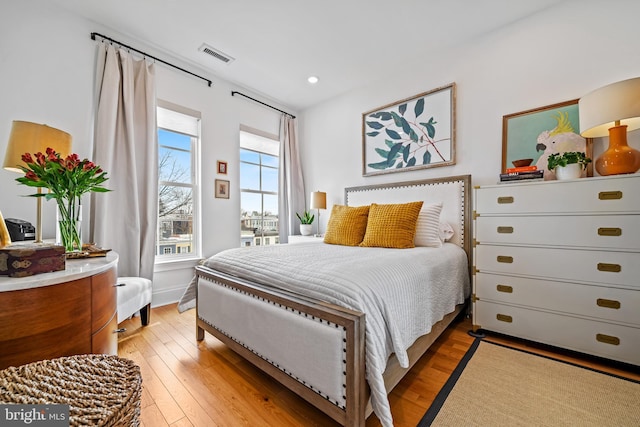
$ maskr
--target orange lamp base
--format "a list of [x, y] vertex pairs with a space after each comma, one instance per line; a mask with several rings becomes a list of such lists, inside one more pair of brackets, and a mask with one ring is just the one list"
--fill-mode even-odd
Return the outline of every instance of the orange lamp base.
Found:
[[601, 175], [611, 175], [635, 173], [640, 169], [640, 151], [628, 146], [627, 141], [627, 125], [615, 126], [609, 129], [609, 146], [606, 151], [601, 154], [596, 160], [595, 165], [596, 171]]

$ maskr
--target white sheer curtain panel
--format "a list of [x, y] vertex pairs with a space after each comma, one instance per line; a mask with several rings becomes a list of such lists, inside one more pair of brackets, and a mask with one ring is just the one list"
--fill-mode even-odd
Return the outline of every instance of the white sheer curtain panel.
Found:
[[299, 222], [296, 216], [296, 212], [301, 212], [305, 210], [305, 192], [296, 133], [296, 120], [288, 116], [283, 114], [281, 119], [280, 132], [280, 143], [279, 190], [279, 241], [282, 243], [288, 243], [288, 234], [297, 234], [299, 231]]
[[97, 110], [94, 133], [94, 161], [110, 174], [106, 186], [113, 191], [106, 193], [92, 193], [90, 223], [90, 240], [102, 247], [112, 249], [119, 253], [118, 276], [135, 276], [153, 279], [157, 223], [158, 185], [155, 74], [154, 64], [143, 60], [134, 60], [130, 54], [107, 43], [101, 43], [98, 47], [98, 58], [96, 74], [96, 87]]

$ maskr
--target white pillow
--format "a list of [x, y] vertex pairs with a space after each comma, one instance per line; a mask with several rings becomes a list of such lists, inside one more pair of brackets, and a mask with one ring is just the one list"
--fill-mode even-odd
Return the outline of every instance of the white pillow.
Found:
[[454, 234], [454, 230], [450, 224], [446, 222], [440, 222], [440, 226], [439, 235], [440, 239], [443, 243], [448, 241], [452, 238]]
[[424, 204], [418, 216], [414, 241], [415, 246], [435, 247], [440, 248], [443, 242], [440, 237], [440, 215], [442, 208], [442, 203], [436, 203], [432, 204]]

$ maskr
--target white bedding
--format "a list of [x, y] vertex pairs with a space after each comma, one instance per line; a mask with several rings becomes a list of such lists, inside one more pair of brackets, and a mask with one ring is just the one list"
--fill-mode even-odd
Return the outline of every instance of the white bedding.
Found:
[[373, 409], [384, 426], [393, 425], [382, 375], [390, 354], [395, 353], [402, 367], [408, 367], [407, 350], [417, 338], [431, 331], [431, 327], [468, 297], [470, 290], [466, 253], [456, 244], [445, 243], [441, 248], [421, 247], [410, 249], [362, 248], [317, 243], [261, 246], [226, 250], [206, 260], [204, 264], [213, 269], [269, 286], [286, 290], [366, 313], [366, 374], [371, 390]]

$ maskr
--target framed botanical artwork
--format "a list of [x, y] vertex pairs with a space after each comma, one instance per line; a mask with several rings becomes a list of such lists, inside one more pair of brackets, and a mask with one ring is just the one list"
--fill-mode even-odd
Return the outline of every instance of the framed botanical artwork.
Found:
[[[592, 140], [582, 137], [579, 133], [578, 99], [572, 100], [503, 116], [502, 167], [502, 173], [511, 168], [525, 166], [534, 166], [539, 170], [544, 170], [544, 180], [555, 179], [555, 174], [548, 170], [547, 164], [548, 158], [551, 154], [575, 151], [585, 153], [587, 157], [592, 158]], [[583, 175], [588, 176], [594, 175], [591, 162]]]
[[227, 162], [221, 161], [217, 161], [217, 173], [220, 174], [227, 174]]
[[380, 107], [362, 114], [363, 176], [367, 176], [441, 166], [455, 165], [455, 83], [450, 84], [400, 101]]
[[229, 191], [230, 181], [226, 180], [215, 179], [215, 197], [218, 198], [223, 198], [228, 199], [229, 197]]

